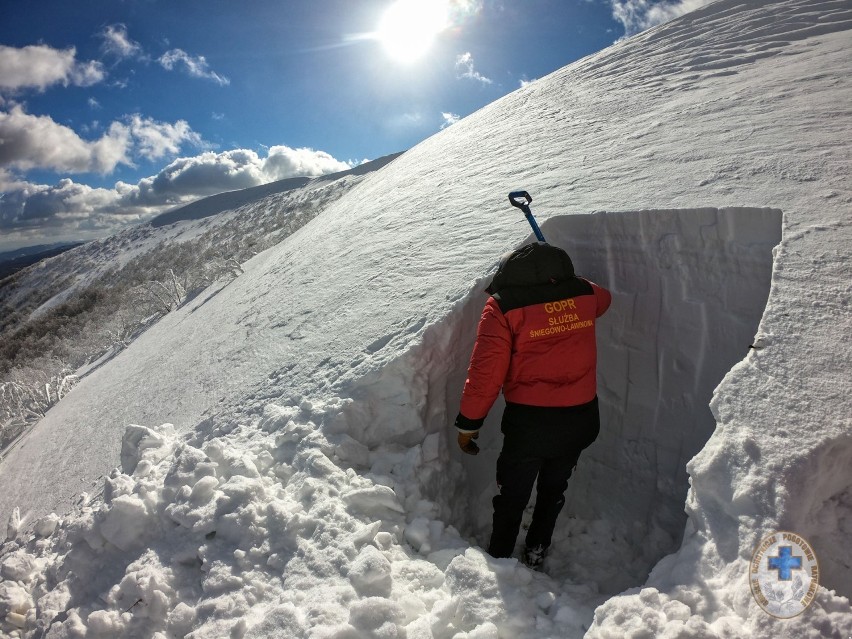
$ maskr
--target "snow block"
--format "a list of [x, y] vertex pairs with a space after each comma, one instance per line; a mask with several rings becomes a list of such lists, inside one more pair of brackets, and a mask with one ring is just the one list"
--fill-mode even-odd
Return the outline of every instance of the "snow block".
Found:
[[0, 618], [6, 617], [9, 613], [15, 613], [23, 615], [33, 606], [33, 602], [29, 592], [19, 585], [11, 581], [5, 581], [0, 584]]
[[353, 562], [349, 570], [349, 579], [358, 594], [362, 596], [390, 597], [393, 583], [391, 563], [383, 553], [373, 546], [367, 545], [361, 551]]
[[164, 424], [157, 430], [143, 426], [130, 424], [126, 427], [121, 446], [121, 466], [124, 473], [129, 475], [135, 471], [138, 464], [145, 455], [145, 450], [161, 448], [165, 444], [168, 436], [175, 434], [172, 424]]
[[143, 501], [135, 496], [127, 495], [122, 495], [113, 500], [100, 527], [100, 533], [107, 541], [124, 551], [130, 550], [138, 545], [145, 534], [150, 532], [149, 527], [149, 513]]
[[7, 580], [21, 582], [28, 582], [37, 572], [39, 568], [38, 562], [34, 557], [23, 550], [18, 550], [6, 556], [0, 564], [0, 577]]
[[244, 639], [266, 639], [270, 637], [299, 637], [304, 636], [308, 628], [303, 613], [290, 602], [273, 608], [264, 612], [262, 621], [249, 629]]

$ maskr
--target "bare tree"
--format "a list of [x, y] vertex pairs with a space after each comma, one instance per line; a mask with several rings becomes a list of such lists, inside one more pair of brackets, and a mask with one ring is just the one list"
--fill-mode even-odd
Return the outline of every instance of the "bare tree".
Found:
[[141, 323], [141, 318], [136, 314], [131, 313], [128, 309], [121, 309], [112, 315], [104, 324], [101, 335], [101, 341], [104, 346], [104, 351], [115, 349], [121, 350], [130, 345]]
[[168, 269], [167, 276], [163, 281], [157, 280], [150, 280], [141, 285], [138, 289], [141, 300], [153, 306], [156, 311], [162, 314], [167, 314], [179, 306], [186, 297], [187, 292], [184, 284], [172, 269]]
[[50, 408], [66, 396], [79, 380], [69, 369], [63, 368], [52, 374], [38, 368], [28, 367], [20, 369], [13, 369], [8, 379], [0, 384], [0, 451], [24, 430], [28, 424], [36, 422], [44, 416]]

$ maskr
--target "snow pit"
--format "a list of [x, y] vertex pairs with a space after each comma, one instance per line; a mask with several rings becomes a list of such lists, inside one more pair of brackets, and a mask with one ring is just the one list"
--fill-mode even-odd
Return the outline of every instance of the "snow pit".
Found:
[[[82, 502], [75, 513], [44, 526], [45, 537], [11, 540], [0, 565], [0, 633], [47, 637], [274, 637], [430, 637], [434, 639], [580, 637], [589, 629], [596, 610], [602, 637], [634, 610], [652, 628], [689, 626], [697, 636], [710, 636], [692, 594], [668, 595], [649, 587], [625, 599], [609, 596], [644, 582], [651, 566], [676, 547], [684, 529], [685, 465], [715, 427], [708, 405], [716, 383], [746, 352], [760, 320], [771, 275], [771, 248], [781, 235], [779, 211], [730, 209], [602, 214], [554, 218], [543, 226], [547, 238], [572, 253], [578, 272], [612, 289], [615, 304], [599, 324], [600, 390], [604, 433], [580, 461], [543, 575], [528, 570], [515, 559], [493, 559], [482, 551], [489, 533], [494, 466], [500, 445], [500, 405], [493, 409], [481, 439], [484, 449], [477, 458], [461, 455], [449, 424], [455, 414], [488, 278], [487, 274], [436, 323], [423, 329], [417, 344], [374, 373], [351, 383], [340, 397], [290, 397], [247, 417], [223, 417], [181, 436], [169, 423], [155, 428], [129, 425], [122, 442], [121, 467], [103, 481], [102, 496]], [[661, 611], [646, 621], [645, 606]]]
[[[544, 567], [552, 577], [584, 584], [597, 584], [600, 592], [613, 594], [642, 583], [655, 563], [679, 546], [686, 521], [684, 507], [688, 486], [686, 463], [703, 447], [716, 426], [709, 406], [716, 386], [733, 366], [748, 354], [765, 307], [772, 275], [773, 248], [780, 242], [782, 213], [776, 209], [716, 208], [591, 214], [550, 218], [542, 227], [548, 241], [569, 251], [577, 273], [611, 289], [614, 303], [598, 324], [599, 370], [602, 429], [598, 440], [585, 452], [570, 483], [566, 504], [556, 529], [553, 548]], [[503, 405], [499, 400], [490, 413], [480, 437], [481, 455], [461, 459], [467, 477], [459, 483], [450, 483], [445, 494], [433, 498], [448, 512], [447, 520], [484, 547], [488, 542], [496, 460], [501, 446], [500, 421]], [[446, 376], [447, 417], [455, 416], [479, 313], [485, 301], [485, 279], [478, 283], [455, 320], [463, 334], [456, 368]]]

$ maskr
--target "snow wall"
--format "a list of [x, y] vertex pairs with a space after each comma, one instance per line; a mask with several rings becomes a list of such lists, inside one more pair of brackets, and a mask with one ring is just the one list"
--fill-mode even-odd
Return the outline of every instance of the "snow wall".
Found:
[[[602, 430], [597, 442], [585, 452], [570, 485], [566, 505], [558, 524], [548, 570], [554, 577], [596, 582], [603, 592], [614, 593], [643, 582], [654, 564], [680, 544], [686, 520], [684, 505], [688, 489], [687, 462], [702, 448], [716, 426], [710, 407], [714, 389], [730, 369], [748, 353], [768, 299], [772, 272], [773, 249], [781, 240], [782, 212], [774, 209], [708, 208], [555, 216], [542, 225], [548, 241], [569, 251], [578, 273], [612, 290], [614, 303], [598, 324], [599, 370]], [[422, 494], [442, 507], [441, 518], [484, 547], [488, 544], [496, 460], [501, 446], [502, 398], [492, 408], [480, 437], [481, 453], [476, 457], [462, 456], [447, 426], [456, 415], [489, 275], [474, 283], [469, 295], [440, 324], [425, 330], [422, 344], [374, 376], [363, 378], [348, 394], [354, 399], [348, 421], [361, 424], [349, 432], [364, 430], [370, 448], [395, 437], [406, 446], [406, 434], [448, 432], [448, 465], [438, 470], [425, 467], [416, 471]]]

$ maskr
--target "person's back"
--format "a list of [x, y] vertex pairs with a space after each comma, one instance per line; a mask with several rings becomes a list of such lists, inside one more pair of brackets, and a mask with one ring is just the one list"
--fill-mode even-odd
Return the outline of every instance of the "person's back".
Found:
[[608, 307], [611, 299], [608, 291], [584, 279], [575, 276], [570, 258], [564, 250], [542, 243], [533, 243], [516, 250], [504, 260], [487, 291], [492, 295], [485, 307], [471, 364], [479, 369], [471, 371], [464, 389], [461, 413], [471, 419], [484, 418], [502, 388], [506, 401], [537, 406], [573, 406], [591, 401], [596, 393], [596, 364], [595, 321]]
[[595, 319], [606, 311], [612, 298], [607, 290], [575, 275], [570, 258], [563, 250], [544, 243], [531, 243], [511, 253], [502, 262], [488, 290], [491, 295], [483, 312], [456, 422], [461, 450], [476, 454], [473, 442], [501, 388], [507, 403], [502, 422], [504, 444], [496, 470], [501, 493], [494, 498], [494, 524], [489, 552], [495, 556], [508, 556], [512, 553], [522, 514], [537, 476], [539, 485], [536, 509], [527, 539], [528, 549], [537, 549], [539, 561], [549, 544], [556, 517], [564, 502], [563, 492], [581, 451], [594, 441], [599, 429], [596, 389]]

